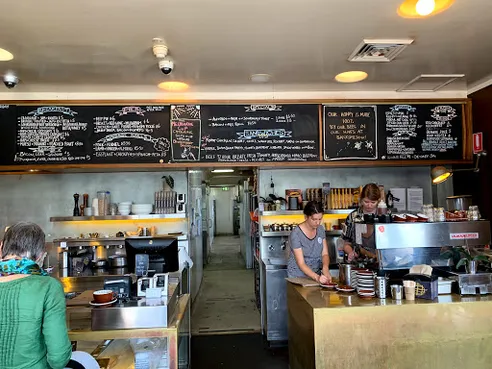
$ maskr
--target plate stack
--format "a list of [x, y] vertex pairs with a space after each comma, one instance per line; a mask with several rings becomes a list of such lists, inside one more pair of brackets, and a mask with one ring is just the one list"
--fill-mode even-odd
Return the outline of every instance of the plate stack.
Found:
[[371, 298], [375, 296], [375, 292], [374, 275], [372, 271], [364, 271], [360, 270], [356, 272], [357, 276], [357, 292], [360, 297], [365, 298]]
[[357, 269], [353, 268], [352, 268], [350, 272], [350, 284], [353, 288], [357, 288]]
[[151, 204], [134, 204], [131, 206], [131, 210], [132, 214], [139, 215], [146, 215], [151, 213], [153, 209], [153, 205]]
[[122, 202], [118, 204], [118, 211], [120, 215], [129, 215], [131, 210], [131, 207], [132, 203], [130, 202]]

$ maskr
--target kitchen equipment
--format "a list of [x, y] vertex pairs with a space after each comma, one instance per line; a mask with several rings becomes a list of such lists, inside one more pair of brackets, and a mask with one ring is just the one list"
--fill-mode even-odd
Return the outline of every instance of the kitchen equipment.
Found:
[[382, 299], [386, 298], [387, 294], [387, 284], [388, 278], [384, 276], [374, 276], [376, 294], [378, 298]]
[[140, 236], [150, 236], [152, 235], [152, 231], [150, 227], [138, 227], [137, 234]]
[[472, 196], [470, 195], [459, 195], [457, 196], [451, 196], [446, 198], [446, 203], [448, 212], [449, 211], [461, 210], [465, 211], [469, 209], [469, 208], [472, 204]]
[[119, 277], [108, 277], [104, 279], [104, 290], [111, 290], [120, 298], [127, 299], [131, 297], [131, 291], [132, 281], [131, 276], [123, 276]]
[[186, 203], [186, 194], [184, 193], [178, 193], [177, 196], [177, 203], [184, 203], [182, 204]]
[[105, 259], [101, 259], [97, 260], [94, 264], [96, 268], [106, 268], [108, 265], [108, 261]]
[[392, 299], [397, 300], [401, 300], [403, 296], [403, 286], [399, 285], [391, 285], [391, 293]]
[[350, 286], [352, 281], [351, 280], [352, 264], [340, 263], [339, 266], [339, 281], [341, 285], [345, 285]]
[[287, 205], [289, 210], [299, 210], [300, 205], [303, 201], [302, 196], [302, 190], [300, 189], [286, 189], [285, 192]]
[[109, 258], [109, 266], [112, 268], [119, 268], [126, 267], [127, 265], [127, 260], [126, 256], [120, 255], [116, 255]]
[[73, 194], [74, 202], [73, 216], [80, 216], [80, 212], [78, 203], [79, 199], [79, 195], [80, 194], [77, 193]]
[[297, 197], [291, 196], [293, 197], [288, 197], [288, 206], [289, 210], [298, 210], [299, 202]]

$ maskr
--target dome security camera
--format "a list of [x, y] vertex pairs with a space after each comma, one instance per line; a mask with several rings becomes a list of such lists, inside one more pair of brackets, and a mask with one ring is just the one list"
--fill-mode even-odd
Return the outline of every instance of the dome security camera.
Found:
[[160, 60], [158, 64], [159, 68], [162, 72], [163, 74], [168, 75], [173, 71], [174, 67], [174, 62], [170, 58], [166, 58], [161, 60]]
[[3, 80], [4, 84], [8, 89], [12, 89], [18, 85], [19, 80], [17, 76], [11, 73], [10, 73], [3, 75]]

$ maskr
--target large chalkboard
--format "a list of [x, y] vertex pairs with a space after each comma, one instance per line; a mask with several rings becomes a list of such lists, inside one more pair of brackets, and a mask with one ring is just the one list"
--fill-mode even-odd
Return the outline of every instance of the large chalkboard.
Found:
[[377, 122], [376, 106], [353, 106], [349, 105], [339, 106], [324, 105], [323, 117], [324, 159], [329, 161], [334, 160], [359, 159], [372, 160], [378, 159], [378, 138], [377, 131], [378, 127]]
[[399, 105], [378, 105], [378, 117], [380, 124], [379, 134], [380, 138], [380, 158], [384, 160], [458, 160], [463, 159], [463, 127], [462, 104], [403, 104]]
[[16, 106], [16, 121], [9, 123], [15, 125], [15, 148], [13, 157], [9, 159], [15, 164], [109, 163], [154, 163], [170, 161], [169, 125], [170, 119], [169, 106], [159, 106]]
[[211, 105], [201, 105], [201, 119], [202, 125], [201, 136], [201, 161], [216, 162], [302, 162], [319, 160], [319, 107], [315, 105], [288, 105], [267, 104], [263, 105], [229, 105], [225, 106]]
[[201, 114], [199, 105], [173, 105], [171, 108], [171, 137], [172, 159], [174, 161], [200, 161], [201, 134]]
[[12, 160], [15, 155], [16, 143], [15, 137], [16, 127], [16, 105], [0, 105], [0, 165], [6, 165], [13, 164]]

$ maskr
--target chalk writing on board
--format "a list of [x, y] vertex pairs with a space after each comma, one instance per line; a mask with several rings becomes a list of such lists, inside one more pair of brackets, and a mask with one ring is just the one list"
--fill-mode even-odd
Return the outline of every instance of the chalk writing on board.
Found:
[[325, 160], [336, 160], [359, 159], [373, 160], [377, 158], [377, 129], [376, 108], [373, 106], [324, 106], [324, 124]]
[[200, 161], [200, 156], [201, 144], [200, 140], [201, 132], [201, 110], [199, 105], [173, 105], [171, 108], [171, 128], [172, 158], [176, 161]]
[[97, 141], [93, 142], [93, 154], [95, 158], [133, 158], [162, 159], [167, 156], [170, 150], [170, 142], [168, 138], [159, 136], [163, 123], [157, 120], [147, 118], [147, 110], [139, 106], [123, 106], [112, 112], [114, 114], [97, 116], [93, 117], [93, 133], [98, 137]]

